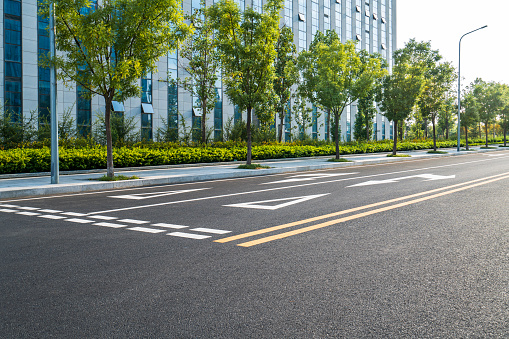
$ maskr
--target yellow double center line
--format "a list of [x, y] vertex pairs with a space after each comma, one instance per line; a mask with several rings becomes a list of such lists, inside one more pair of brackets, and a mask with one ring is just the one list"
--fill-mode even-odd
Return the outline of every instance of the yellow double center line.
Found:
[[317, 221], [355, 212], [372, 208], [397, 202], [414, 198], [416, 199], [403, 202], [380, 208], [360, 213], [302, 228], [238, 244], [238, 246], [249, 247], [303, 233], [322, 228], [352, 220], [371, 215], [406, 206], [447, 195], [490, 183], [509, 178], [509, 172], [487, 177], [449, 186], [418, 193], [402, 197], [366, 205], [302, 220], [272, 227], [228, 237], [216, 240], [215, 242], [224, 243], [255, 236]]

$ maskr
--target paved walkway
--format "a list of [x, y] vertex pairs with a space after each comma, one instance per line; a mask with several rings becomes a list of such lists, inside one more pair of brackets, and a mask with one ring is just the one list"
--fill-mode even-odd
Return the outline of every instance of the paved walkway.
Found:
[[[122, 174], [128, 176], [136, 176], [141, 179], [109, 182], [90, 180], [104, 175], [107, 170], [60, 172], [59, 184], [51, 184], [51, 178], [49, 173], [6, 175], [0, 175], [0, 199], [8, 199], [35, 196], [69, 193], [108, 189], [135, 187], [200, 181], [207, 180], [233, 178], [292, 172], [315, 170], [389, 162], [406, 161], [414, 159], [471, 154], [475, 152], [458, 152], [454, 149], [440, 149], [447, 152], [447, 154], [428, 154], [426, 150], [403, 152], [397, 152], [401, 154], [408, 154], [412, 157], [403, 157], [397, 158], [387, 157], [387, 153], [352, 155], [341, 156], [352, 162], [328, 162], [331, 156], [321, 157], [269, 160], [252, 162], [270, 166], [269, 169], [250, 170], [238, 169], [237, 166], [245, 162], [239, 162], [164, 166], [116, 169], [116, 174]], [[485, 152], [497, 150], [481, 150], [476, 146], [476, 152]]]

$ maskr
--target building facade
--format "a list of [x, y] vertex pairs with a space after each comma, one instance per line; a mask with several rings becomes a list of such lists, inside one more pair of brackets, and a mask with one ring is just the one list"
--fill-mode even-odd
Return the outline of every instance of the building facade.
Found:
[[[48, 122], [50, 96], [49, 71], [38, 66], [38, 55], [49, 51], [48, 21], [38, 16], [37, 0], [0, 0], [0, 53], [3, 57], [0, 67], [0, 103], [18, 119], [36, 114], [41, 122]], [[291, 27], [294, 33], [294, 42], [298, 51], [306, 50], [318, 31], [335, 30], [344, 42], [348, 40], [357, 40], [357, 48], [380, 53], [392, 66], [392, 53], [396, 46], [396, 0], [285, 0], [281, 16], [281, 24]], [[215, 140], [219, 140], [226, 125], [245, 119], [245, 113], [230, 103], [223, 90], [220, 78], [216, 84], [216, 103], [214, 111], [207, 116], [207, 121], [203, 122], [199, 110], [193, 109], [194, 97], [182, 88], [172, 85], [171, 79], [186, 76], [181, 66], [186, 60], [179, 60], [178, 51], [158, 60], [157, 71], [140, 78], [142, 94], [139, 98], [131, 98], [122, 103], [115, 103], [113, 109], [127, 117], [134, 117], [144, 139], [153, 139], [158, 128], [166, 126], [175, 131], [175, 135], [182, 135], [187, 130], [204, 122]], [[57, 84], [57, 113], [61, 116], [65, 113], [70, 113], [76, 123], [76, 127], [81, 135], [89, 135], [97, 115], [104, 111], [104, 102], [99, 96], [88, 99], [83, 95], [84, 89], [79, 86]], [[353, 127], [358, 106], [354, 103], [345, 109], [341, 118], [341, 141], [353, 140]], [[326, 116], [313, 107], [312, 114], [313, 126], [304, 132], [316, 139], [326, 139], [330, 135], [325, 122]], [[392, 138], [392, 126], [382, 115], [376, 114], [373, 139], [379, 140]], [[290, 140], [296, 123], [291, 114], [287, 114], [284, 128], [286, 141]], [[263, 0], [235, 0], [242, 9], [251, 5], [257, 11], [262, 11]], [[183, 0], [183, 10], [188, 13], [200, 5], [200, 0]], [[212, 4], [214, 0], [207, 0], [207, 4]]]

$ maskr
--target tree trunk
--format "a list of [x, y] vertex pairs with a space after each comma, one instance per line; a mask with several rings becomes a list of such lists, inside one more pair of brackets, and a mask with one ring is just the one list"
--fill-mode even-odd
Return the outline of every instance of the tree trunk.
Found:
[[465, 134], [466, 144], [466, 148], [465, 148], [468, 152], [469, 148], [468, 143], [468, 127], [465, 126]]
[[202, 143], [206, 144], [206, 108], [207, 110], [206, 101], [204, 100], [202, 100], [202, 110], [201, 129], [201, 135]]
[[282, 138], [284, 129], [284, 120], [285, 114], [284, 109], [280, 114], [280, 122], [278, 130], [279, 135], [278, 136], [278, 142], [280, 143], [282, 142]]
[[339, 149], [339, 131], [340, 119], [340, 115], [334, 113], [335, 118], [335, 122], [334, 131], [335, 139], [336, 157], [334, 158], [338, 159], [340, 158]]
[[488, 125], [489, 124], [485, 123], [485, 133], [486, 147], [488, 147]]
[[328, 132], [327, 135], [327, 141], [330, 141], [330, 109], [327, 110], [326, 123], [327, 127], [326, 127]]
[[[366, 134], [366, 141], [370, 142], [370, 134], [369, 123], [369, 119], [367, 119], [365, 120]], [[367, 113], [366, 116], [367, 118]]]
[[504, 147], [508, 146], [506, 144], [506, 142], [507, 129], [505, 126], [504, 129]]
[[428, 137], [428, 134], [427, 121], [428, 123], [427, 119], [424, 119], [424, 129], [425, 139], [429, 138]]
[[436, 131], [435, 124], [435, 120], [433, 117], [432, 121], [433, 133], [433, 143], [435, 153], [437, 151], [436, 140]]
[[446, 132], [445, 130], [446, 135], [444, 136], [446, 136], [446, 140], [450, 139], [449, 138], [449, 119], [446, 119], [445, 128], [446, 126]]
[[251, 113], [252, 109], [251, 107], [247, 107], [247, 120], [246, 124], [247, 130], [247, 148], [246, 163], [247, 165], [251, 165], [252, 156], [251, 133]]
[[111, 127], [110, 120], [111, 114], [112, 98], [104, 96], [106, 106], [105, 109], [105, 121], [106, 135], [107, 157], [107, 177], [114, 178], [114, 165], [113, 161], [112, 140]]
[[394, 128], [393, 126], [394, 134], [395, 134], [393, 140], [393, 150], [392, 155], [396, 155], [397, 149], [398, 130], [398, 125], [397, 120], [394, 120], [393, 122]]

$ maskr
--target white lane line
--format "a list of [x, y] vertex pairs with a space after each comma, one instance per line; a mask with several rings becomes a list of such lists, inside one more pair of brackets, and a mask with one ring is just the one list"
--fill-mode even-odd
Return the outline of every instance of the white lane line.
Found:
[[118, 218], [116, 217], [107, 216], [97, 215], [91, 215], [93, 216], [88, 216], [91, 218], [103, 220], [115, 220]]
[[148, 221], [137, 220], [131, 219], [121, 219], [117, 221], [122, 222], [136, 224], [145, 224], [150, 222]]
[[231, 233], [231, 231], [222, 230], [206, 228], [193, 228], [195, 229], [191, 229], [191, 231], [203, 232], [205, 233], [220, 234], [224, 234]]
[[5, 204], [1, 204], [0, 207], [16, 208], [20, 208], [19, 207], [18, 205]]
[[63, 212], [65, 213], [61, 213], [61, 214], [69, 216], [84, 216], [88, 215], [83, 213], [69, 212]]
[[151, 224], [151, 226], [160, 227], [176, 229], [188, 228], [188, 226], [179, 225], [163, 223], [157, 223], [155, 224]]
[[30, 212], [16, 212], [16, 214], [30, 216], [36, 216], [40, 215], [40, 213]]
[[7, 209], [0, 209], [0, 212], [9, 213], [19, 212], [17, 210]]
[[61, 213], [64, 211], [49, 209], [42, 209], [40, 210], [39, 211], [39, 212], [48, 213]]
[[197, 191], [211, 189], [209, 188], [199, 188], [199, 189], [177, 190], [161, 192], [140, 193], [138, 194], [125, 195], [109, 196], [109, 198], [117, 198], [124, 199], [137, 200], [141, 200], [160, 197], [165, 196], [180, 194], [184, 193], [188, 193]]
[[43, 218], [56, 220], [60, 219], [64, 219], [68, 218], [64, 216], [52, 215], [40, 215], [37, 217]]
[[38, 210], [41, 208], [29, 207], [19, 207], [19, 209], [24, 210], [33, 211]]
[[95, 221], [89, 220], [76, 218], [72, 218], [70, 219], [66, 219], [66, 221], [77, 223], [92, 223]]
[[133, 227], [131, 228], [126, 228], [129, 230], [137, 231], [141, 232], [150, 233], [156, 233], [167, 232], [164, 230], [154, 229], [143, 227]]
[[95, 223], [92, 225], [99, 226], [115, 228], [120, 228], [125, 227], [128, 225], [117, 224], [105, 222], [98, 222], [100, 223]]
[[199, 240], [204, 239], [212, 237], [211, 236], [195, 234], [186, 233], [182, 232], [171, 232], [173, 233], [168, 233], [167, 235], [179, 237], [194, 239], [198, 239]]

